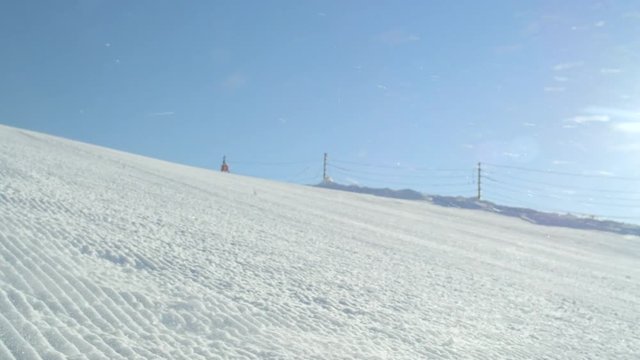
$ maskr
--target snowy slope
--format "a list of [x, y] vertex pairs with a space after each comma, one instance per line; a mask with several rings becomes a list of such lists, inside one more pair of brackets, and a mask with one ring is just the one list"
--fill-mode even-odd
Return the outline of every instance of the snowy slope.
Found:
[[0, 126], [0, 359], [212, 359], [223, 358], [288, 359], [364, 358], [379, 359], [547, 358], [637, 359], [640, 346], [640, 242], [637, 237], [539, 226], [516, 219], [478, 211], [437, 207], [429, 204], [292, 185], [187, 167], [21, 130]]

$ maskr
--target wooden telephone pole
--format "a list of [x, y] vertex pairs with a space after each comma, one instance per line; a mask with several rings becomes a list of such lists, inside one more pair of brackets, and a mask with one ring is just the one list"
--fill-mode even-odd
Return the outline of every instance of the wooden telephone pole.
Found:
[[477, 199], [478, 201], [482, 200], [481, 197], [482, 194], [481, 189], [482, 173], [481, 162], [478, 162], [477, 175]]
[[323, 168], [323, 183], [328, 183], [327, 172], [327, 160], [328, 156], [326, 152], [324, 153]]

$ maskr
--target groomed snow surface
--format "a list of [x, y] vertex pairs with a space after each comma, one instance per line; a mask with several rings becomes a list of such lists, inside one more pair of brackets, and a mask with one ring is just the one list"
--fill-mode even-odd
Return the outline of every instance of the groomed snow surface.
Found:
[[0, 359], [435, 359], [640, 359], [640, 238], [612, 234], [538, 226], [516, 219], [470, 210], [441, 208], [424, 202], [396, 200], [269, 181], [178, 165], [26, 131], [0, 126]]

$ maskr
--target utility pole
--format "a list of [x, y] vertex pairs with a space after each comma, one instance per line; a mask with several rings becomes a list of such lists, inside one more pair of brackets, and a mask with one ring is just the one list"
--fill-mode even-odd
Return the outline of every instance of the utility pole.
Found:
[[324, 153], [323, 168], [323, 183], [327, 183], [327, 158], [328, 156], [326, 152]]
[[477, 199], [478, 201], [482, 200], [481, 197], [481, 185], [482, 173], [481, 162], [478, 162], [477, 175]]

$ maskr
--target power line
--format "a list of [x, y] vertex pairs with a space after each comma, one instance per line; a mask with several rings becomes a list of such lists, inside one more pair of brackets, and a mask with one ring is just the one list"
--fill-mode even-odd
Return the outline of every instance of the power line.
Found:
[[[531, 181], [509, 177], [509, 180], [515, 180], [516, 182], [511, 181], [509, 182], [500, 178], [498, 180], [489, 175], [484, 178], [492, 182], [507, 185], [515, 185], [527, 189], [533, 189], [538, 191], [549, 192], [553, 191], [557, 193], [559, 192], [564, 195], [579, 198], [586, 198], [589, 200], [596, 198], [607, 200], [627, 202], [636, 202], [640, 203], [640, 199], [632, 196], [640, 196], [640, 193], [614, 190], [592, 189], [579, 187], [575, 188], [563, 187], [545, 182]], [[617, 197], [608, 195], [592, 194], [588, 194], [591, 192], [609, 194], [627, 194], [632, 197]], [[540, 187], [541, 185], [553, 187], [553, 189]], [[531, 184], [519, 184], [517, 181], [525, 182]], [[573, 189], [579, 189], [577, 191]]]
[[311, 166], [307, 166], [301, 171], [290, 177], [288, 181], [291, 182], [300, 181], [299, 178], [313, 168]]
[[396, 173], [370, 171], [357, 169], [346, 168], [338, 165], [328, 164], [329, 168], [336, 169], [346, 171], [356, 174], [372, 175], [376, 176], [391, 177], [395, 177], [400, 176], [410, 178], [428, 179], [429, 178], [452, 178], [459, 179], [462, 175], [444, 174], [422, 174], [408, 173], [410, 174], [396, 172]]
[[426, 171], [457, 172], [465, 172], [470, 169], [456, 168], [440, 168], [417, 166], [412, 166], [390, 165], [386, 165], [367, 163], [363, 163], [350, 161], [338, 160], [333, 159], [331, 162], [336, 162], [334, 163], [349, 165], [365, 167], [381, 168], [398, 170], [402, 169], [414, 171]]
[[234, 161], [236, 160], [232, 161], [234, 165], [247, 165], [270, 166], [280, 166], [301, 165], [317, 163], [318, 162], [314, 160], [312, 161], [302, 161], [280, 162], [271, 162], [249, 161]]
[[[495, 175], [501, 177], [508, 177], [509, 180], [518, 181], [522, 182], [548, 186], [555, 187], [559, 189], [567, 189], [567, 187], [548, 182], [536, 180], [526, 179], [521, 178], [514, 176], [510, 174], [505, 174], [493, 172], [488, 172], [489, 175]], [[622, 190], [618, 190], [595, 188], [589, 188], [571, 185], [571, 190], [580, 190], [594, 192], [609, 193], [620, 194], [639, 195], [640, 197], [640, 192], [634, 192]]]
[[446, 183], [408, 182], [398, 181], [386, 179], [376, 179], [366, 176], [363, 177], [359, 174], [346, 170], [340, 168], [332, 167], [336, 172], [345, 176], [353, 177], [358, 179], [363, 180], [374, 182], [384, 182], [395, 185], [411, 186], [426, 187], [447, 187], [464, 186], [468, 186], [472, 184], [471, 182]]
[[582, 205], [615, 208], [638, 209], [638, 205], [623, 204], [611, 202], [602, 202], [598, 200], [588, 199], [589, 200], [575, 198], [570, 196], [563, 196], [555, 194], [537, 192], [530, 189], [523, 189], [507, 184], [501, 182], [497, 182], [490, 178], [486, 178], [495, 184], [493, 186], [506, 191], [520, 193], [524, 190], [531, 197], [535, 197], [548, 198], [556, 200], [562, 200], [576, 203]]
[[582, 174], [576, 173], [558, 171], [550, 170], [545, 170], [522, 167], [517, 166], [503, 165], [488, 163], [482, 163], [492, 167], [510, 169], [528, 172], [542, 173], [558, 175], [567, 176], [581, 177], [586, 178], [602, 178], [618, 180], [632, 181], [636, 181], [640, 182], [640, 178], [632, 177], [628, 177], [609, 175]]

